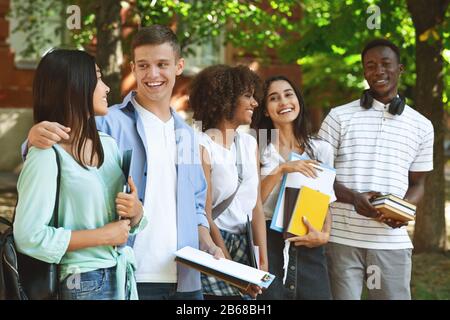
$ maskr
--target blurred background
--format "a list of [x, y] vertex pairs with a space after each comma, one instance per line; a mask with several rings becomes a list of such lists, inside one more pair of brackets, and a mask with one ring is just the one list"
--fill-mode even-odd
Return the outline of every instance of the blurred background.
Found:
[[400, 47], [405, 71], [401, 78], [400, 92], [406, 96], [408, 104], [431, 120], [435, 128], [434, 170], [428, 177], [425, 197], [418, 209], [416, 222], [408, 227], [414, 244], [412, 291], [413, 299], [450, 299], [450, 255], [449, 251], [450, 227], [450, 100], [450, 0], [336, 0], [332, 1], [310, 0], [201, 1], [197, 0], [102, 0], [98, 1], [72, 0], [0, 0], [0, 215], [11, 217], [16, 199], [16, 181], [22, 165], [20, 147], [33, 123], [32, 114], [32, 86], [34, 71], [42, 55], [51, 48], [56, 47], [83, 49], [95, 55], [105, 81], [112, 90], [108, 98], [111, 105], [119, 102], [136, 85], [130, 70], [130, 41], [139, 26], [162, 24], [170, 26], [179, 37], [186, 62], [185, 72], [177, 80], [171, 105], [190, 123], [191, 115], [187, 102], [188, 84], [198, 72], [207, 66], [219, 63], [248, 65], [263, 78], [276, 74], [282, 74], [290, 78], [301, 88], [311, 115], [314, 130], [318, 130], [323, 119], [330, 108], [358, 98], [365, 87], [361, 64], [360, 53], [366, 42], [375, 37], [389, 38]]

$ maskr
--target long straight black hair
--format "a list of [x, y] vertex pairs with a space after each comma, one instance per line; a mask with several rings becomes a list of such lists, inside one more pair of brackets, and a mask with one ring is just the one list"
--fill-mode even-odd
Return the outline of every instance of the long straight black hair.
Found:
[[[303, 146], [304, 150], [311, 159], [315, 159], [315, 155], [310, 143], [311, 139], [311, 124], [304, 99], [298, 87], [293, 84], [289, 79], [281, 75], [273, 76], [266, 79], [263, 86], [263, 99], [260, 107], [256, 109], [252, 120], [251, 127], [257, 130], [262, 129], [266, 129], [266, 140], [269, 145], [271, 141], [271, 131], [275, 128], [272, 119], [267, 114], [267, 107], [268, 91], [271, 84], [276, 81], [286, 81], [292, 87], [299, 102], [300, 110], [298, 117], [292, 123], [295, 137], [300, 146]], [[257, 136], [260, 137], [259, 133]]]
[[92, 162], [96, 154], [98, 158], [97, 168], [101, 166], [104, 160], [104, 154], [95, 122], [93, 104], [93, 96], [97, 81], [96, 67], [94, 57], [84, 51], [57, 49], [45, 55], [41, 60], [36, 71], [33, 86], [33, 97], [34, 123], [43, 121], [59, 122], [63, 125], [71, 128], [72, 144], [72, 151], [74, 158], [83, 168], [87, 169], [83, 154], [86, 143], [90, 138], [92, 145], [90, 162]]

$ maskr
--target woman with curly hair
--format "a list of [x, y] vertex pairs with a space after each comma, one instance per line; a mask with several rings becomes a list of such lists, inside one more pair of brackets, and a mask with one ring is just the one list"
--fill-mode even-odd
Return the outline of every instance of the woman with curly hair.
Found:
[[[315, 165], [321, 162], [329, 166], [333, 166], [333, 151], [330, 145], [325, 141], [312, 137], [306, 106], [300, 91], [289, 79], [283, 76], [275, 76], [266, 80], [263, 87], [263, 95], [262, 106], [254, 113], [252, 127], [257, 130], [266, 129], [267, 146], [261, 152], [261, 196], [267, 221], [267, 232], [269, 264], [269, 271], [276, 276], [269, 290], [265, 291], [260, 299], [331, 299], [324, 246], [328, 242], [331, 226], [331, 217], [329, 212], [322, 230], [317, 230], [305, 219], [304, 223], [309, 227], [308, 235], [289, 238], [286, 242], [282, 234], [269, 228], [280, 189], [281, 180], [284, 174], [298, 172], [309, 177], [316, 177]], [[288, 161], [291, 152], [304, 156], [310, 160]], [[336, 200], [333, 194], [332, 201]]]
[[[206, 209], [211, 235], [214, 241], [222, 250], [227, 258], [245, 264], [251, 263], [247, 250], [246, 227], [247, 221], [251, 221], [251, 228], [255, 245], [259, 247], [259, 263], [260, 269], [267, 271], [268, 266], [266, 244], [266, 231], [263, 210], [259, 192], [259, 165], [257, 141], [251, 135], [236, 131], [240, 125], [249, 125], [254, 111], [258, 106], [258, 98], [261, 86], [259, 77], [247, 67], [243, 66], [232, 67], [224, 65], [215, 65], [205, 69], [196, 76], [191, 85], [189, 102], [194, 112], [194, 120], [201, 122], [202, 132], [200, 138], [202, 162], [208, 186]], [[237, 288], [213, 277], [202, 275], [202, 283], [205, 299], [245, 299], [250, 295], [253, 299], [262, 291], [258, 286], [252, 286], [245, 292], [240, 292]]]

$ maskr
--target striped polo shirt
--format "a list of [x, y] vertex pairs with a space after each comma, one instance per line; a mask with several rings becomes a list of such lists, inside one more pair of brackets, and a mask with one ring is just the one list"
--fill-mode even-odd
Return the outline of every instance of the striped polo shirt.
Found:
[[[333, 108], [326, 117], [319, 132], [319, 136], [330, 143], [334, 150], [335, 166], [337, 174], [335, 179], [350, 189], [360, 192], [377, 191], [383, 194], [393, 194], [401, 198], [405, 196], [408, 186], [408, 171], [431, 171], [433, 167], [433, 149], [434, 135], [432, 123], [418, 112], [406, 105], [402, 115], [393, 115], [388, 112], [389, 104], [385, 105], [375, 99], [372, 108], [366, 109], [361, 107], [358, 100], [345, 105]], [[373, 219], [361, 215], [356, 212], [353, 205], [337, 202], [330, 204], [333, 220], [330, 242], [368, 249], [404, 249], [413, 247], [405, 227], [394, 229]]]

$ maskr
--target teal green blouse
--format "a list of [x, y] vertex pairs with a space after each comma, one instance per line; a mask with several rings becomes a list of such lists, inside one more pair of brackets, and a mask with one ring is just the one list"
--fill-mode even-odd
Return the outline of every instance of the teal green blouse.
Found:
[[[118, 267], [116, 271], [119, 291], [118, 299], [124, 299], [126, 286], [131, 290], [132, 298], [137, 299], [137, 293], [134, 275], [135, 266], [133, 253], [131, 247], [125, 247], [117, 250], [112, 246], [101, 246], [66, 252], [71, 238], [71, 231], [99, 228], [118, 219], [115, 207], [115, 199], [118, 193], [122, 191], [125, 180], [121, 168], [121, 157], [115, 141], [109, 136], [103, 133], [99, 133], [104, 153], [104, 162], [100, 168], [93, 167], [83, 168], [61, 146], [55, 145], [60, 154], [61, 166], [60, 200], [58, 213], [59, 228], [49, 227], [55, 201], [57, 182], [57, 165], [54, 151], [50, 149], [45, 150], [32, 147], [29, 151], [17, 184], [19, 197], [14, 225], [14, 238], [18, 251], [48, 263], [60, 263], [60, 274], [61, 280], [70, 274], [87, 272], [102, 268]], [[143, 218], [138, 225], [131, 230], [131, 234], [135, 234], [146, 226], [147, 221]]]

